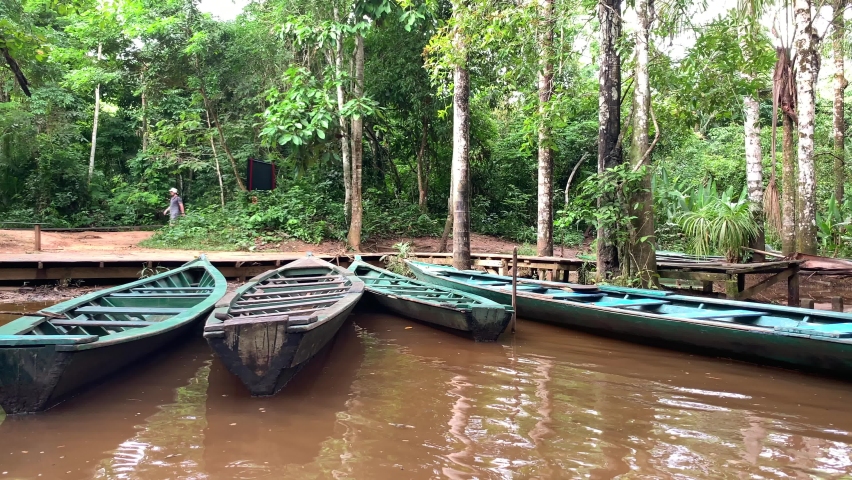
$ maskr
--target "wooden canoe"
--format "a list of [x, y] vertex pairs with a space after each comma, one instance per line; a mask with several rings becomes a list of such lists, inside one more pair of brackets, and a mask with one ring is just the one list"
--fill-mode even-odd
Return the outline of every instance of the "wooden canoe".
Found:
[[43, 309], [35, 315], [22, 317], [0, 327], [0, 404], [7, 414], [32, 413], [47, 409], [72, 395], [81, 388], [147, 356], [185, 334], [205, 316], [226, 292], [227, 284], [221, 273], [203, 256], [176, 269], [127, 284], [98, 291]]
[[285, 386], [336, 334], [362, 295], [365, 285], [351, 272], [314, 257], [305, 257], [278, 269], [269, 271], [255, 277], [219, 303], [208, 319], [204, 329], [204, 336], [224, 365], [246, 385], [253, 396], [272, 396]]
[[[820, 373], [847, 379], [852, 372], [852, 315], [841, 313], [748, 302], [685, 296], [665, 291], [603, 286], [598, 290], [558, 288], [551, 282], [521, 280], [518, 287], [517, 306], [519, 317], [680, 350]], [[459, 271], [451, 267], [418, 262], [407, 262], [418, 279], [439, 285], [474, 293], [504, 304], [511, 303], [511, 278], [474, 271]]]
[[423, 322], [458, 331], [471, 335], [475, 341], [488, 342], [495, 341], [506, 328], [512, 317], [512, 309], [482, 297], [461, 291], [415, 280], [374, 266], [356, 259], [349, 267], [364, 283], [368, 294], [380, 305], [400, 315]]

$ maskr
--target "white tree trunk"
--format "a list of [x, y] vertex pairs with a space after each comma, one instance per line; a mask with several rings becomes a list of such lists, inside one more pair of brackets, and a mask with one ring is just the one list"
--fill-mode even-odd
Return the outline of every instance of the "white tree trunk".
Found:
[[815, 112], [815, 87], [817, 76], [818, 54], [816, 50], [817, 39], [812, 26], [811, 0], [794, 0], [795, 33], [793, 45], [796, 53], [796, 86], [798, 101], [798, 198], [798, 251], [805, 253], [815, 254], [817, 245], [816, 238], [815, 180], [814, 147]]
[[[363, 159], [363, 116], [352, 117], [351, 139], [352, 143], [352, 163], [351, 167], [352, 193], [351, 220], [348, 235], [348, 244], [356, 251], [360, 251], [360, 246], [362, 223], [362, 191], [361, 178]], [[356, 36], [354, 97], [359, 98], [363, 97], [364, 87], [364, 44], [362, 35], [358, 34]]]
[[[97, 138], [97, 134], [99, 119], [100, 103], [100, 83], [97, 84], [95, 91], [95, 100], [93, 124], [88, 174], [88, 182], [91, 183], [93, 176], [95, 164], [95, 159]], [[101, 56], [102, 46], [99, 42], [98, 47], [96, 60], [99, 61]]]
[[[217, 151], [212, 134], [209, 139], [210, 141], [215, 163], [215, 168], [220, 189], [220, 195], [221, 205], [224, 211], [225, 205], [225, 197], [223, 181]], [[209, 113], [210, 112], [206, 112], [206, 118], [208, 126], [208, 129], [212, 129], [212, 126]]]
[[[745, 138], [746, 175], [748, 198], [757, 221], [760, 232], [757, 239], [751, 244], [752, 248], [764, 251], [765, 247], [763, 240], [763, 197], [762, 154], [760, 138], [759, 111], [759, 102], [751, 96], [744, 96], [745, 123], [744, 121]], [[762, 256], [755, 260], [763, 261]]]
[[[633, 133], [630, 155], [632, 165], [638, 166], [643, 163], [650, 147], [649, 136], [649, 125], [651, 102], [649, 67], [649, 51], [650, 27], [654, 17], [653, 0], [637, 0], [636, 7], [638, 23], [635, 36], [636, 59], [634, 96]], [[634, 217], [633, 224], [634, 228], [631, 249], [631, 261], [632, 267], [639, 277], [643, 286], [656, 285], [658, 281], [656, 274], [656, 256], [655, 223], [653, 207], [653, 196], [651, 190], [651, 170], [649, 170], [642, 182], [642, 192], [636, 194], [630, 202], [630, 208]]]
[[[352, 171], [351, 166], [348, 124], [345, 117], [342, 114], [345, 102], [344, 86], [342, 80], [343, 64], [343, 38], [341, 32], [336, 39], [335, 62], [335, 73], [337, 82], [336, 89], [338, 109], [338, 118], [340, 131], [341, 153], [345, 194], [344, 208], [345, 219], [348, 225], [351, 217], [352, 185]], [[333, 11], [333, 15], [335, 23], [340, 23], [338, 7], [334, 6]]]

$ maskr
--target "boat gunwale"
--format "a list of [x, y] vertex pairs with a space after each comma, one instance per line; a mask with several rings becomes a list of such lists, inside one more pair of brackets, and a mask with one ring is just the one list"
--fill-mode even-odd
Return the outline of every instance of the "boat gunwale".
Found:
[[500, 309], [504, 311], [511, 312], [511, 307], [475, 294], [438, 285], [416, 279], [412, 279], [381, 268], [359, 260], [355, 260], [349, 265], [349, 270], [357, 275], [356, 270], [359, 267], [363, 267], [381, 274], [385, 274], [405, 280], [411, 283], [446, 291], [452, 290], [452, 293], [471, 299], [477, 302], [471, 304], [467, 307], [459, 307], [445, 303], [404, 294], [397, 294], [381, 290], [381, 288], [373, 288], [365, 281], [365, 288], [372, 293], [389, 297], [396, 297], [437, 308], [440, 308], [465, 313], [472, 311], [472, 307]]
[[[99, 336], [97, 341], [73, 345], [45, 342], [42, 346], [55, 346], [57, 351], [79, 351], [110, 346], [158, 335], [181, 327], [199, 317], [214, 306], [225, 293], [227, 286], [227, 281], [220, 271], [211, 264], [205, 255], [201, 256], [174, 269], [128, 283], [100, 290], [78, 297], [73, 298], [41, 310], [45, 313], [63, 315], [70, 311], [96, 299], [106, 297], [114, 293], [129, 290], [195, 268], [202, 268], [212, 277], [214, 282], [209, 295], [195, 305], [166, 319], [145, 327], [134, 328]], [[50, 317], [29, 315], [21, 317], [0, 327], [0, 335], [25, 336], [39, 324], [51, 321]], [[0, 340], [0, 348], [17, 347], [13, 344], [5, 345]], [[66, 337], [66, 334], [54, 335], [57, 339]]]
[[[739, 324], [705, 319], [691, 319], [638, 310], [602, 306], [598, 306], [593, 303], [586, 303], [565, 299], [554, 299], [550, 295], [527, 292], [517, 291], [517, 296], [558, 304], [566, 304], [574, 308], [595, 310], [610, 313], [650, 319], [655, 321], [668, 322], [675, 322], [750, 332], [749, 333], [779, 336], [786, 336], [818, 341], [852, 345], [852, 338], [839, 338], [824, 336], [815, 336], [807, 334], [777, 331], [772, 327]], [[489, 286], [468, 284], [450, 277], [438, 275], [428, 269], [409, 264], [409, 268], [414, 269], [429, 277], [475, 288], [483, 289], [503, 295], [511, 296], [511, 293]], [[673, 297], [680, 302], [685, 300], [696, 303], [696, 300], [680, 295], [666, 296], [667, 300]], [[810, 315], [811, 310], [801, 309], [794, 307], [784, 307], [798, 313], [804, 311]], [[852, 316], [842, 317], [851, 321], [841, 323], [852, 323]], [[442, 268], [452, 272], [465, 273], [449, 268]], [[413, 262], [418, 264], [431, 265], [424, 262]]]

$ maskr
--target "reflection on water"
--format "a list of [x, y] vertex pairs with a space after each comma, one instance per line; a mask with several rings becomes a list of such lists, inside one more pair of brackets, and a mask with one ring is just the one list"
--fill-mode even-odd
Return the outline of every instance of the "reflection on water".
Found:
[[517, 335], [494, 344], [480, 344], [392, 316], [362, 312], [278, 397], [251, 399], [240, 382], [212, 357], [204, 342], [192, 342], [96, 393], [75, 399], [43, 415], [10, 418], [0, 428], [0, 470], [16, 478], [122, 478], [270, 478], [283, 479], [332, 478], [366, 479], [473, 478], [816, 478], [852, 476], [852, 416], [847, 415], [852, 385], [790, 372], [648, 348], [521, 321]]
[[4, 325], [18, 318], [26, 313], [31, 313], [36, 312], [44, 308], [54, 305], [57, 302], [49, 301], [40, 301], [38, 302], [3, 303], [0, 303], [0, 312], [15, 312], [13, 313], [0, 313], [0, 325]]

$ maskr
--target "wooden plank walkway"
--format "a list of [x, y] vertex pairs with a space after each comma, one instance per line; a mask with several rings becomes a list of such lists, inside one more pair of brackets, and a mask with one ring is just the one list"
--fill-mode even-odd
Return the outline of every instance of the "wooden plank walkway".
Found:
[[[154, 272], [158, 268], [173, 268], [197, 257], [201, 251], [148, 251], [115, 253], [103, 252], [61, 251], [26, 254], [0, 254], [0, 282], [13, 283], [35, 281], [91, 279], [110, 280], [138, 279], [145, 268]], [[746, 264], [733, 264], [720, 261], [663, 261], [657, 262], [660, 278], [701, 282], [704, 294], [713, 294], [713, 282], [725, 282], [726, 298], [742, 300], [749, 299], [776, 283], [786, 280], [788, 284], [788, 305], [799, 306], [799, 259]], [[214, 252], [205, 252], [211, 261], [226, 277], [244, 280], [273, 268], [279, 267], [304, 256], [301, 252]], [[518, 256], [519, 268], [528, 269], [541, 280], [588, 282], [587, 273], [592, 266], [588, 261], [577, 258]], [[472, 253], [473, 267], [497, 274], [510, 275], [511, 254]], [[452, 264], [452, 253], [415, 252], [411, 256], [418, 260], [439, 264]], [[354, 253], [350, 255], [333, 255], [317, 254], [317, 257], [346, 267], [354, 257]], [[361, 253], [365, 261], [378, 265], [382, 256], [395, 253]], [[746, 275], [770, 275], [757, 284], [746, 288]]]

